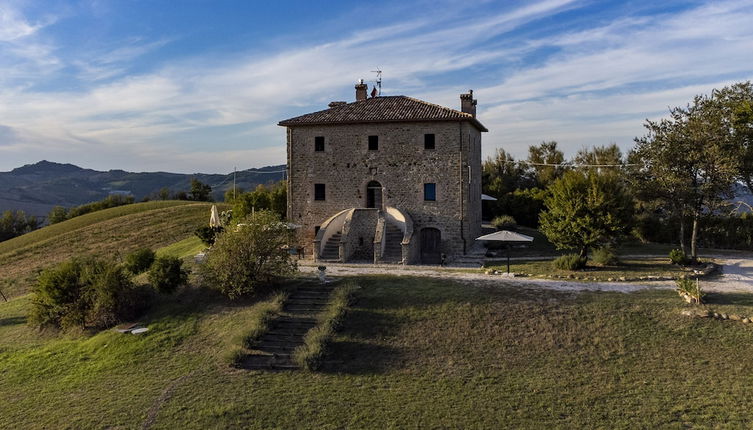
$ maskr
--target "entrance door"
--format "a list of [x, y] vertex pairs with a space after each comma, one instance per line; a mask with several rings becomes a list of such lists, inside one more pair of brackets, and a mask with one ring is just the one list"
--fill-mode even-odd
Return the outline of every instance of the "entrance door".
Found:
[[420, 238], [421, 240], [421, 260], [422, 264], [441, 264], [441, 234], [440, 230], [433, 228], [425, 228], [421, 230]]
[[376, 181], [372, 181], [367, 184], [367, 190], [366, 195], [367, 199], [366, 206], [368, 208], [373, 208], [382, 209], [382, 187], [380, 183]]

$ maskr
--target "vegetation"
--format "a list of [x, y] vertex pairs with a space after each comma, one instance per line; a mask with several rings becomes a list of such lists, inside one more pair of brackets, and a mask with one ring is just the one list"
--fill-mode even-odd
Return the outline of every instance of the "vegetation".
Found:
[[211, 186], [203, 183], [195, 178], [191, 178], [191, 188], [189, 196], [189, 199], [195, 201], [213, 201], [211, 194], [212, 190]]
[[155, 259], [155, 252], [148, 248], [141, 248], [132, 252], [126, 256], [123, 264], [125, 269], [134, 274], [139, 274], [144, 272], [150, 268]]
[[657, 121], [647, 121], [645, 125], [648, 134], [636, 140], [636, 145], [630, 157], [640, 166], [634, 173], [636, 188], [644, 199], [658, 201], [658, 206], [674, 216], [680, 223], [680, 243], [682, 251], [686, 252], [685, 231], [686, 216], [691, 218], [690, 258], [696, 259], [701, 220], [704, 214], [717, 212], [732, 195], [734, 182], [746, 176], [749, 152], [753, 119], [750, 111], [753, 100], [753, 89], [749, 83], [731, 85], [708, 96], [699, 95], [686, 107], [677, 107], [670, 110], [670, 118]]
[[0, 242], [5, 241], [30, 232], [36, 230], [40, 224], [38, 219], [33, 216], [27, 216], [24, 211], [12, 211], [8, 210], [3, 212], [3, 215], [0, 219]]
[[685, 300], [692, 304], [702, 304], [705, 295], [702, 291], [699, 279], [682, 278], [676, 279], [677, 290], [681, 297], [685, 298]]
[[587, 258], [589, 249], [613, 243], [628, 232], [631, 219], [632, 200], [618, 179], [610, 175], [601, 175], [590, 171], [584, 172], [570, 171], [553, 183], [549, 189], [550, 193], [545, 201], [546, 209], [540, 216], [540, 229], [558, 249], [577, 249], [581, 258]]
[[246, 327], [246, 333], [243, 337], [242, 342], [243, 349], [252, 349], [254, 345], [269, 329], [268, 323], [275, 317], [281, 313], [285, 302], [287, 298], [287, 293], [281, 292], [273, 295], [270, 300], [259, 304], [256, 308], [253, 314], [248, 320]]
[[[585, 281], [607, 282], [617, 280], [621, 278], [633, 280], [644, 280], [661, 278], [670, 279], [693, 274], [692, 269], [678, 266], [671, 264], [666, 257], [645, 257], [643, 258], [622, 258], [618, 266], [592, 266], [575, 273], [569, 269], [560, 269], [555, 267], [552, 260], [513, 260], [510, 267], [512, 272], [524, 274], [533, 277], [543, 278], [554, 277]], [[484, 268], [502, 271], [506, 271], [506, 262], [501, 260], [487, 263]]]
[[212, 249], [208, 253], [202, 272], [208, 282], [216, 286], [230, 298], [235, 298], [253, 293], [258, 285], [285, 278], [293, 274], [298, 267], [286, 248], [292, 239], [291, 232], [275, 213], [264, 210], [258, 211], [243, 219], [237, 228], [227, 230], [218, 237]]
[[183, 261], [179, 258], [171, 256], [161, 256], [156, 258], [149, 269], [148, 275], [148, 279], [150, 283], [156, 291], [162, 294], [171, 294], [179, 287], [186, 284], [188, 279], [188, 272], [183, 269]]
[[496, 229], [501, 230], [506, 229], [510, 229], [514, 228], [517, 224], [516, 219], [509, 215], [501, 215], [494, 218], [491, 223]]
[[600, 248], [595, 249], [592, 254], [592, 259], [595, 264], [603, 266], [614, 266], [619, 264], [619, 259], [613, 247], [608, 245]]
[[139, 292], [134, 286], [125, 270], [115, 262], [91, 258], [81, 259], [76, 258], [65, 262], [40, 274], [35, 287], [29, 319], [30, 324], [41, 328], [50, 327], [66, 329], [77, 328], [103, 328], [111, 326], [135, 316], [142, 302]]
[[210, 205], [205, 203], [169, 202], [140, 203], [113, 208], [88, 214], [23, 235], [0, 244], [0, 272], [3, 278], [14, 283], [4, 291], [11, 297], [29, 291], [35, 282], [38, 271], [51, 267], [75, 256], [123, 255], [136, 249], [146, 247], [154, 249], [176, 242], [191, 236], [195, 226], [208, 221]]
[[[30, 301], [25, 296], [0, 305], [0, 397], [7, 399], [0, 417], [1, 428], [116, 427], [141, 429], [153, 409], [153, 428], [388, 428], [392, 427], [463, 428], [597, 427], [618, 428], [749, 427], [753, 424], [747, 397], [753, 378], [747, 370], [753, 365], [750, 349], [753, 337], [749, 324], [683, 316], [689, 305], [678, 300], [674, 290], [655, 290], [629, 294], [596, 292], [579, 293], [538, 290], [503, 284], [473, 287], [447, 280], [384, 276], [358, 279], [358, 303], [351, 306], [343, 325], [328, 346], [338, 362], [325, 362], [320, 372], [253, 372], [228, 370], [221, 358], [247, 328], [255, 309], [265, 300], [236, 305], [209, 290], [189, 288], [155, 306], [139, 320], [151, 329], [142, 336], [124, 335], [108, 330], [91, 336], [51, 338], [28, 328], [24, 316]], [[753, 296], [747, 293], [708, 294], [708, 306], [721, 313], [753, 316]]]
[[347, 309], [351, 303], [353, 293], [357, 287], [354, 282], [350, 281], [338, 287], [332, 292], [331, 298], [325, 309], [318, 317], [318, 322], [316, 326], [308, 331], [304, 339], [304, 344], [294, 350], [294, 361], [303, 368], [311, 371], [319, 369], [322, 364], [324, 359], [327, 354], [329, 345], [335, 333], [342, 325], [346, 316]]
[[69, 210], [60, 206], [55, 206], [48, 216], [48, 220], [49, 224], [54, 224], [83, 215], [93, 212], [134, 203], [134, 197], [129, 195], [113, 194], [99, 201], [85, 204], [72, 208]]
[[672, 249], [669, 254], [669, 258], [672, 264], [682, 266], [686, 266], [693, 261], [680, 249]]
[[[255, 190], [238, 194], [233, 200], [233, 216], [239, 220], [259, 210], [269, 210], [275, 213], [282, 219], [286, 218], [287, 208], [287, 187], [286, 182], [282, 181], [268, 188], [260, 184]], [[226, 193], [226, 202], [228, 196]]]
[[216, 238], [224, 229], [221, 227], [215, 227], [203, 226], [198, 228], [194, 231], [194, 235], [200, 239], [202, 243], [208, 246], [212, 246], [216, 240]]
[[587, 262], [587, 259], [577, 254], [565, 254], [553, 260], [552, 264], [556, 268], [561, 270], [565, 270], [574, 271], [579, 270], [585, 267]]

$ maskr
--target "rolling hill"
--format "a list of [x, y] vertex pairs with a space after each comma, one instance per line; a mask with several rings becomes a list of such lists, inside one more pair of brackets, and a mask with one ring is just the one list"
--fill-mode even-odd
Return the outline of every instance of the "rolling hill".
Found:
[[[23, 210], [28, 214], [43, 217], [56, 205], [71, 207], [94, 201], [100, 200], [113, 193], [132, 194], [137, 201], [149, 196], [155, 196], [164, 186], [172, 192], [189, 190], [192, 177], [212, 186], [214, 200], [222, 200], [223, 193], [233, 185], [233, 174], [182, 174], [163, 172], [144, 172], [138, 173], [121, 170], [100, 171], [83, 168], [70, 164], [63, 164], [46, 161], [41, 161], [37, 163], [17, 168], [9, 172], [0, 172], [0, 213], [6, 210]], [[246, 190], [255, 188], [259, 184], [270, 184], [283, 179], [285, 166], [281, 165], [238, 171], [236, 175], [236, 186]]]
[[4, 242], [0, 243], [0, 280], [5, 283], [4, 292], [13, 296], [28, 292], [38, 271], [74, 256], [88, 255], [107, 256], [123, 255], [140, 247], [149, 247], [154, 249], [172, 244], [192, 236], [194, 229], [208, 222], [211, 203], [178, 201], [155, 201], [117, 207], [91, 213], [49, 226]]

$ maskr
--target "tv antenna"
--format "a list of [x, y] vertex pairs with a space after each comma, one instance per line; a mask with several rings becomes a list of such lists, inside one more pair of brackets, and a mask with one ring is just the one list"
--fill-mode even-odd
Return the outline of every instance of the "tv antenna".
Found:
[[377, 95], [381, 96], [382, 75], [382, 71], [377, 67], [377, 69], [373, 71], [370, 72], [375, 73], [376, 73], [376, 77]]

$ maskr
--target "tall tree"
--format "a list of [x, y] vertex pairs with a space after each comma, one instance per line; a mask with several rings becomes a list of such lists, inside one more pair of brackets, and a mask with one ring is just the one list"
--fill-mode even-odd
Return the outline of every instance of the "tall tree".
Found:
[[503, 149], [498, 148], [493, 156], [488, 157], [482, 164], [482, 175], [483, 193], [499, 198], [506, 194], [514, 191], [518, 189], [527, 189], [534, 185], [533, 180], [525, 165], [517, 162], [514, 157]]
[[712, 93], [712, 99], [718, 106], [722, 113], [722, 119], [739, 151], [740, 165], [739, 180], [743, 181], [753, 193], [753, 84], [748, 81], [735, 84]]
[[208, 185], [201, 182], [195, 178], [192, 178], [191, 182], [190, 199], [196, 201], [212, 201], [212, 195], [211, 197], [212, 188]]
[[685, 251], [685, 217], [692, 219], [690, 253], [693, 258], [697, 258], [697, 248], [700, 218], [704, 212], [713, 212], [722, 206], [726, 200], [732, 197], [732, 186], [740, 173], [740, 149], [736, 144], [725, 105], [713, 96], [696, 96], [691, 104], [686, 107], [678, 107], [671, 110], [669, 118], [658, 121], [646, 121], [647, 135], [637, 139], [631, 159], [641, 162], [634, 179], [644, 194], [664, 201], [665, 205], [677, 216], [680, 222], [680, 243]]
[[587, 169], [594, 171], [599, 174], [613, 174], [620, 175], [624, 165], [623, 154], [617, 145], [613, 143], [612, 144], [603, 146], [595, 146], [591, 148], [585, 147], [579, 150], [573, 160], [574, 165], [598, 166], [600, 167], [584, 167]]
[[546, 208], [540, 215], [540, 229], [558, 249], [577, 249], [581, 257], [587, 258], [589, 249], [615, 242], [628, 231], [632, 216], [632, 199], [619, 179], [613, 175], [599, 175], [592, 171], [569, 171], [550, 185], [548, 194], [544, 201]]
[[539, 187], [545, 188], [563, 174], [566, 169], [562, 166], [564, 163], [564, 153], [558, 149], [556, 140], [555, 141], [543, 142], [536, 146], [530, 146], [529, 149], [528, 161], [534, 173], [535, 179]]

